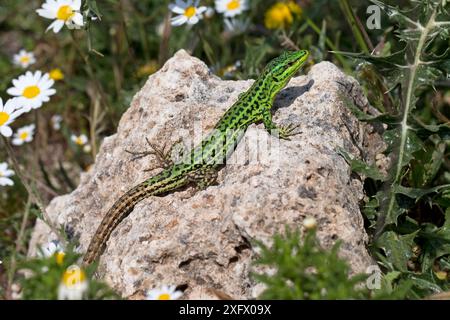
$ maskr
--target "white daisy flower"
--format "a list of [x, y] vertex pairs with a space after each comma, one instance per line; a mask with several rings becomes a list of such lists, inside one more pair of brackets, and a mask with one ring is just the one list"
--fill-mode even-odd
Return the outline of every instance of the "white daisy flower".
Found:
[[202, 15], [208, 8], [204, 6], [198, 7], [199, 3], [199, 0], [195, 0], [195, 2], [192, 0], [182, 1], [184, 0], [176, 0], [174, 4], [170, 4], [169, 7], [170, 10], [179, 15], [171, 19], [171, 24], [174, 26], [180, 26], [186, 23], [190, 25], [193, 25], [199, 22], [202, 17]]
[[89, 286], [87, 278], [85, 273], [80, 267], [76, 265], [72, 265], [66, 269], [62, 277], [60, 284], [58, 288], [58, 300], [81, 300], [84, 296], [87, 291]]
[[8, 177], [10, 177], [14, 175], [14, 171], [9, 169], [8, 166], [9, 165], [5, 162], [1, 162], [3, 163], [0, 163], [0, 186], [13, 186], [14, 184], [13, 180]]
[[65, 25], [71, 28], [79, 28], [84, 25], [83, 18], [82, 14], [80, 12], [81, 4], [81, 0], [46, 0], [46, 1], [41, 8], [35, 11], [41, 16], [48, 19], [52, 19], [56, 20], [52, 22], [47, 29], [47, 31], [52, 29], [54, 33], [58, 33], [62, 28]]
[[34, 74], [29, 71], [22, 75], [12, 81], [14, 87], [12, 87], [7, 90], [8, 94], [18, 97], [18, 102], [28, 111], [41, 107], [44, 102], [48, 102], [50, 100], [50, 96], [55, 94], [56, 90], [52, 88], [54, 80], [50, 79], [48, 72], [43, 75], [41, 71], [36, 71]]
[[10, 137], [12, 134], [12, 130], [9, 125], [19, 116], [25, 111], [21, 106], [17, 98], [9, 99], [4, 105], [2, 100], [0, 97], [0, 134], [6, 137]]
[[23, 67], [21, 68], [26, 68], [36, 62], [35, 56], [34, 56], [33, 52], [28, 52], [22, 49], [19, 53], [18, 53], [13, 56], [13, 60], [14, 64]]
[[225, 27], [225, 31], [226, 31], [235, 35], [241, 34], [245, 32], [248, 28], [250, 24], [250, 20], [249, 19], [243, 20], [239, 20], [235, 18], [225, 18], [224, 21]]
[[248, 9], [248, 5], [247, 0], [217, 0], [215, 1], [216, 9], [219, 13], [223, 13], [225, 17], [233, 17], [242, 13], [243, 11]]
[[77, 136], [73, 134], [71, 136], [71, 141], [75, 143], [76, 145], [81, 146], [85, 146], [87, 144], [88, 140], [87, 136], [84, 134], [80, 134], [82, 135]]
[[64, 249], [60, 242], [58, 240], [54, 240], [50, 242], [43, 246], [41, 246], [41, 252], [39, 252], [39, 256], [41, 257], [48, 258], [55, 256], [58, 264], [62, 264], [64, 259], [65, 254]]
[[61, 115], [56, 114], [51, 117], [51, 122], [52, 128], [56, 131], [60, 130], [61, 128], [61, 123], [63, 119]]
[[169, 286], [163, 285], [161, 289], [156, 289], [148, 290], [146, 295], [146, 299], [149, 300], [175, 300], [181, 297], [184, 294], [180, 291], [176, 290], [176, 286]]
[[31, 142], [33, 139], [34, 132], [35, 128], [35, 124], [30, 124], [32, 125], [25, 126], [18, 129], [17, 131], [14, 135], [12, 140], [12, 144], [18, 146], [23, 144], [26, 142]]

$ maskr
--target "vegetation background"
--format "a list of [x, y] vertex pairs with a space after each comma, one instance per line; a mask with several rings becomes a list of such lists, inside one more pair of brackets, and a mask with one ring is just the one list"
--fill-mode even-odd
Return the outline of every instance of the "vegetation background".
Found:
[[[314, 228], [306, 230], [310, 236], [303, 243], [294, 231], [278, 237], [273, 248], [265, 248], [260, 263], [276, 266], [281, 272], [271, 279], [255, 276], [269, 285], [264, 297], [297, 299], [310, 298], [420, 298], [432, 296], [449, 297], [450, 249], [450, 161], [449, 156], [450, 108], [449, 15], [446, 0], [401, 1], [301, 0], [248, 0], [248, 9], [225, 21], [224, 14], [214, 11], [215, 1], [202, 0], [199, 5], [211, 8], [203, 13], [198, 24], [171, 26], [171, 19], [174, 15], [169, 8], [170, 0], [83, 0], [81, 10], [85, 23], [81, 29], [71, 30], [65, 27], [58, 34], [46, 30], [51, 21], [35, 13], [45, 0], [2, 0], [0, 4], [0, 96], [6, 103], [12, 80], [24, 73], [24, 69], [13, 63], [13, 56], [23, 49], [33, 53], [37, 61], [26, 70], [53, 71], [56, 93], [42, 107], [22, 115], [12, 124], [14, 130], [33, 123], [36, 128], [32, 141], [13, 147], [6, 138], [0, 148], [0, 162], [6, 162], [15, 172], [12, 186], [0, 186], [0, 298], [58, 298], [57, 290], [78, 255], [66, 245], [64, 263], [58, 263], [53, 253], [34, 260], [26, 260], [27, 244], [36, 217], [46, 218], [42, 210], [53, 197], [70, 192], [77, 186], [79, 173], [89, 169], [104, 137], [115, 133], [119, 119], [149, 75], [157, 71], [175, 51], [184, 48], [207, 63], [215, 74], [226, 79], [256, 78], [268, 60], [285, 50], [308, 49], [312, 53], [307, 67], [324, 60], [329, 60], [360, 81], [372, 105], [381, 113], [377, 116], [368, 115], [348, 105], [362, 121], [377, 122], [385, 126], [386, 153], [391, 157], [391, 170], [387, 175], [380, 173], [373, 161], [361, 162], [341, 153], [358, 174], [368, 177], [365, 184], [367, 197], [361, 207], [365, 217], [367, 231], [371, 238], [370, 249], [383, 271], [382, 287], [379, 291], [355, 290], [353, 286], [365, 277], [347, 280], [348, 268], [340, 263], [329, 263], [338, 259], [333, 252], [322, 252], [313, 238]], [[85, 297], [98, 299], [116, 297], [106, 286], [93, 280]], [[380, 28], [370, 30], [365, 23], [371, 14], [366, 11], [373, 4], [382, 9]], [[311, 265], [330, 274], [329, 280], [313, 281], [307, 271]], [[18, 270], [25, 267], [34, 271], [34, 276], [26, 280]], [[91, 278], [92, 270], [77, 272], [77, 279]], [[322, 291], [336, 286], [336, 282], [342, 284], [343, 290]], [[287, 247], [300, 253], [296, 257], [285, 252]], [[290, 259], [276, 258], [283, 254]], [[285, 286], [294, 282], [294, 289]]]

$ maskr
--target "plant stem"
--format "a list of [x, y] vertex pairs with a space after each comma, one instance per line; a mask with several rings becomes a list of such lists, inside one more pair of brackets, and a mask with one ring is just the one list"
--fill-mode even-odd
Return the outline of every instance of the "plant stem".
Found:
[[[395, 171], [391, 185], [400, 184], [403, 170], [403, 163], [405, 156], [405, 149], [408, 137], [408, 132], [410, 128], [408, 124], [409, 115], [415, 104], [413, 98], [418, 68], [420, 68], [422, 52], [425, 46], [428, 35], [435, 26], [435, 20], [437, 12], [437, 8], [435, 8], [425, 28], [421, 29], [421, 34], [415, 52], [414, 62], [410, 67], [410, 71], [406, 94], [404, 99], [405, 103], [404, 104], [403, 117], [401, 123], [401, 134]], [[392, 213], [396, 202], [396, 193], [391, 190], [389, 197], [389, 201], [386, 213], [383, 217], [378, 220], [377, 225], [377, 229], [375, 235], [375, 239], [380, 235], [386, 224], [386, 218], [392, 217]]]
[[12, 162], [16, 174], [24, 186], [30, 198], [31, 202], [35, 203], [38, 207], [42, 214], [42, 219], [47, 226], [52, 230], [62, 243], [65, 243], [65, 239], [61, 236], [59, 230], [51, 222], [48, 216], [42, 201], [37, 193], [33, 189], [25, 177], [14, 153], [14, 152], [5, 137], [2, 136], [2, 141], [8, 154], [8, 155]]
[[28, 221], [31, 203], [30, 202], [30, 197], [28, 197], [21, 223], [20, 230], [15, 242], [15, 247], [12, 253], [9, 270], [8, 271], [8, 280], [7, 291], [12, 299], [12, 286], [17, 265], [17, 253], [21, 251], [26, 227]]
[[363, 26], [359, 20], [355, 15], [352, 9], [347, 0], [339, 0], [339, 4], [341, 9], [345, 16], [347, 21], [360, 48], [364, 53], [369, 54], [373, 50], [373, 46]]
[[94, 102], [94, 106], [91, 110], [90, 123], [90, 129], [91, 149], [92, 156], [94, 161], [97, 153], [97, 138], [96, 131], [100, 109], [100, 98], [96, 97]]
[[[335, 53], [335, 55], [338, 60], [344, 68], [346, 71], [350, 71], [351, 69], [349, 65], [343, 57], [343, 56], [336, 52]], [[321, 32], [321, 30], [311, 19], [307, 18], [306, 17], [306, 21], [309, 26], [320, 36]], [[333, 43], [327, 36], [325, 40], [325, 41], [327, 45], [330, 49], [334, 51], [339, 51]]]
[[90, 79], [94, 82], [95, 88], [98, 94], [99, 94], [107, 108], [111, 109], [108, 104], [104, 93], [102, 87], [101, 83], [98, 79], [90, 62], [88, 57], [83, 51], [79, 45], [77, 40], [75, 37], [73, 32], [70, 32], [72, 38], [72, 42], [75, 48], [78, 53], [82, 58], [85, 63], [87, 73]]

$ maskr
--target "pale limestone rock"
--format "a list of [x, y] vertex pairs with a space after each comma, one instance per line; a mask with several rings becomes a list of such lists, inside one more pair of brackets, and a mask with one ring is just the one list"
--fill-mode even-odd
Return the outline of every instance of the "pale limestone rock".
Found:
[[[365, 247], [368, 239], [358, 205], [363, 196], [362, 181], [352, 174], [350, 168], [336, 150], [339, 146], [356, 156], [373, 161], [381, 140], [377, 134], [359, 122], [349, 113], [342, 100], [343, 95], [349, 97], [361, 108], [368, 107], [367, 101], [356, 81], [327, 61], [312, 66], [307, 76], [295, 77], [276, 99], [274, 121], [279, 124], [300, 123], [302, 133], [287, 141], [281, 141], [267, 134], [262, 124], [252, 125], [234, 154], [235, 159], [241, 159], [256, 150], [256, 144], [248, 141], [261, 136], [278, 150], [265, 159], [229, 165], [220, 172], [218, 185], [196, 193], [191, 189], [172, 193], [164, 197], [152, 197], [142, 201], [114, 232], [101, 259], [99, 275], [125, 297], [142, 298], [144, 290], [167, 284], [186, 287], [184, 298], [217, 298], [212, 292], [216, 290], [234, 298], [253, 298], [263, 289], [248, 277], [255, 251], [251, 244], [255, 239], [268, 243], [274, 233], [283, 231], [286, 224], [292, 228], [301, 227], [304, 217], [315, 217], [318, 227], [318, 235], [323, 246], [329, 247], [338, 239], [342, 240], [341, 254], [350, 264], [353, 272], [364, 272], [368, 266], [374, 264]], [[105, 139], [92, 169], [81, 177], [80, 186], [71, 194], [55, 198], [47, 208], [50, 217], [58, 224], [63, 225], [73, 239], [78, 239], [84, 251], [103, 216], [117, 198], [134, 185], [156, 173], [143, 171], [156, 163], [152, 156], [134, 161], [125, 150], [146, 150], [145, 137], [157, 144], [171, 144], [182, 137], [187, 146], [199, 130], [194, 128], [200, 124], [202, 130], [209, 131], [224, 112], [253, 81], [223, 81], [211, 74], [204, 63], [180, 50], [160, 71], [150, 77], [120, 121], [118, 133]], [[29, 255], [35, 254], [37, 245], [55, 238], [42, 222], [38, 220], [32, 238]]]

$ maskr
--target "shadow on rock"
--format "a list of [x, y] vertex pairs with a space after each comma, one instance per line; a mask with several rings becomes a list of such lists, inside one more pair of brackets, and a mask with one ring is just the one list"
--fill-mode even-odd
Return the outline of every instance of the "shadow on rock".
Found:
[[289, 107], [295, 100], [306, 92], [310, 90], [314, 83], [314, 79], [311, 79], [306, 85], [302, 86], [295, 86], [289, 87], [281, 91], [277, 96], [274, 102], [273, 108], [273, 112], [281, 108]]

